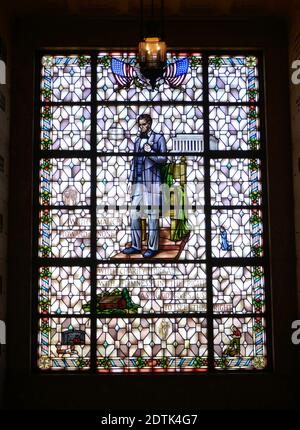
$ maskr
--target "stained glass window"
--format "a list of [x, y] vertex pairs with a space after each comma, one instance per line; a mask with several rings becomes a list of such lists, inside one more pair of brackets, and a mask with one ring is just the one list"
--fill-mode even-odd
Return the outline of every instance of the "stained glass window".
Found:
[[81, 54], [43, 54], [40, 59], [36, 160], [35, 224], [36, 234], [33, 276], [35, 336], [33, 365], [41, 372], [61, 371], [92, 373], [166, 372], [261, 371], [271, 366], [269, 357], [268, 279], [265, 167], [263, 129], [262, 65], [260, 55], [223, 55], [205, 52], [168, 52], [164, 78], [158, 78], [154, 90], [140, 72], [136, 52], [104, 52], [91, 51]]

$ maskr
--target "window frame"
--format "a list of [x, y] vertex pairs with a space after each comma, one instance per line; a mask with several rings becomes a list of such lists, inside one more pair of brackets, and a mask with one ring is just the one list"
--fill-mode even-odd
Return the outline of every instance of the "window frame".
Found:
[[[110, 260], [97, 260], [96, 230], [97, 222], [97, 200], [96, 196], [97, 180], [97, 156], [125, 155], [121, 153], [97, 151], [97, 115], [99, 106], [137, 105], [141, 104], [151, 106], [172, 105], [196, 105], [202, 107], [204, 152], [197, 155], [203, 157], [204, 167], [205, 230], [206, 246], [205, 258], [195, 262], [206, 264], [207, 288], [207, 308], [206, 312], [185, 315], [169, 314], [169, 318], [191, 317], [206, 318], [207, 329], [208, 368], [202, 372], [187, 372], [201, 374], [227, 372], [225, 373], [270, 372], [273, 366], [272, 347], [272, 330], [270, 282], [269, 269], [268, 211], [266, 154], [264, 76], [264, 54], [259, 50], [189, 49], [183, 51], [187, 53], [199, 52], [202, 59], [203, 94], [200, 101], [178, 101], [170, 102], [148, 101], [144, 102], [120, 101], [109, 102], [97, 100], [97, 57], [100, 52], [136, 52], [136, 48], [99, 48], [85, 50], [44, 50], [37, 53], [36, 58], [35, 89], [35, 120], [33, 202], [34, 212], [32, 257], [33, 265], [32, 282], [33, 288], [32, 313], [32, 325], [38, 334], [38, 324], [41, 317], [38, 313], [38, 268], [46, 266], [80, 266], [90, 268], [91, 278], [91, 315], [77, 314], [79, 318], [89, 317], [91, 322], [90, 369], [81, 372], [99, 375], [103, 372], [97, 371], [97, 360], [96, 325], [99, 318], [96, 313], [96, 299], [97, 265], [110, 262]], [[39, 212], [36, 205], [39, 200], [40, 173], [39, 162], [42, 158], [64, 158], [68, 157], [91, 157], [91, 202], [90, 206], [91, 220], [91, 256], [87, 258], [38, 258]], [[226, 207], [212, 205], [210, 199], [210, 160], [215, 158], [244, 159], [258, 159], [262, 162], [260, 168], [261, 174], [262, 196], [261, 205], [256, 205], [254, 209], [260, 209], [263, 215], [262, 230], [262, 239], [264, 252], [262, 257], [249, 257], [239, 258], [233, 257], [213, 258], [211, 248], [211, 211], [215, 209], [226, 209]], [[219, 318], [244, 318], [260, 316], [266, 321], [266, 354], [267, 364], [264, 369], [215, 369], [214, 364], [214, 345], [213, 322]], [[260, 266], [264, 267], [264, 291], [266, 308], [264, 313], [223, 313], [217, 314], [213, 312], [213, 298], [212, 275], [213, 267], [224, 267], [251, 267]], [[91, 100], [87, 102], [42, 102], [40, 97], [42, 60], [44, 55], [85, 55], [91, 57]], [[219, 102], [209, 101], [209, 82], [208, 77], [209, 57], [222, 55], [239, 56], [255, 56], [258, 60], [258, 102]], [[41, 150], [40, 145], [41, 128], [40, 123], [40, 114], [42, 106], [77, 106], [81, 104], [91, 108], [91, 141], [89, 150]], [[258, 106], [259, 113], [260, 148], [256, 150], [210, 150], [209, 145], [210, 128], [209, 111], [211, 106]], [[79, 370], [56, 369], [42, 370], [38, 368], [38, 345], [37, 336], [32, 342], [32, 355], [31, 368], [33, 373], [58, 373], [77, 374]], [[250, 209], [249, 205], [229, 205], [233, 209]], [[167, 50], [175, 54], [184, 52], [175, 48]], [[155, 263], [165, 263], [166, 259], [157, 259]], [[126, 372], [125, 368], [123, 372], [109, 372], [115, 375]], [[154, 374], [153, 370], [139, 375]], [[189, 260], [179, 260], [183, 263], [192, 262]], [[154, 318], [159, 316], [155, 314], [148, 314]], [[67, 315], [60, 318], [69, 318], [73, 315]], [[74, 209], [84, 207], [75, 205]], [[129, 372], [129, 377], [135, 372]], [[137, 313], [136, 318], [141, 317]]]

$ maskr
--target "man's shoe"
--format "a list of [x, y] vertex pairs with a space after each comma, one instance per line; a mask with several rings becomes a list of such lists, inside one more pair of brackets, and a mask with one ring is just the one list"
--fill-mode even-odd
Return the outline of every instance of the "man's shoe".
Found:
[[138, 248], [132, 247], [127, 247], [129, 248], [125, 248], [122, 252], [122, 253], [127, 254], [134, 254], [141, 253], [141, 250], [136, 249]]
[[148, 249], [143, 255], [144, 258], [150, 258], [157, 254], [158, 251], [153, 251], [155, 250]]

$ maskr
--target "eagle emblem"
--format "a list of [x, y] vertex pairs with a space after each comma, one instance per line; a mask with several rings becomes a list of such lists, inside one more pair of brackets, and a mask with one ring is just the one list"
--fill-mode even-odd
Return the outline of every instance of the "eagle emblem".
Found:
[[[145, 86], [149, 85], [149, 80], [145, 78], [138, 67], [119, 59], [115, 58], [111, 58], [111, 69], [114, 76], [119, 86], [127, 88], [131, 85], [133, 81], [138, 81], [140, 85]], [[183, 83], [185, 78], [188, 71], [189, 63], [189, 57], [184, 57], [179, 59], [178, 59], [171, 63], [167, 64], [163, 71], [163, 78], [167, 81], [170, 86], [174, 88], [179, 87]]]

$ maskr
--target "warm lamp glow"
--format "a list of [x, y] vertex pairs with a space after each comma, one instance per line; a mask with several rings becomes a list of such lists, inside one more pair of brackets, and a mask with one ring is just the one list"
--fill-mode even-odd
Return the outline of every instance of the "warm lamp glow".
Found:
[[160, 38], [156, 37], [146, 37], [143, 41], [139, 43], [139, 59], [141, 68], [152, 69], [158, 69], [162, 67], [165, 63], [166, 57], [166, 46], [165, 42], [160, 40]]
[[[139, 44], [138, 51], [140, 70], [143, 76], [150, 81], [151, 86], [154, 91], [158, 78], [163, 78], [165, 65], [166, 65], [166, 43], [160, 39], [159, 35], [162, 36], [163, 32], [163, 20], [164, 0], [160, 0], [161, 6], [161, 22], [159, 28], [161, 29], [156, 28], [154, 2], [154, 0], [152, 0], [151, 28], [148, 24], [148, 29], [144, 33], [143, 28], [144, 17], [143, 14], [143, 0], [141, 0], [141, 34], [143, 39]], [[145, 34], [151, 35], [151, 37], [144, 37]]]

